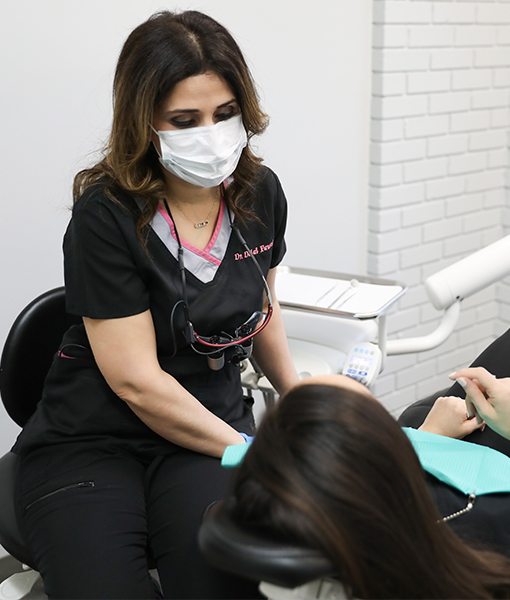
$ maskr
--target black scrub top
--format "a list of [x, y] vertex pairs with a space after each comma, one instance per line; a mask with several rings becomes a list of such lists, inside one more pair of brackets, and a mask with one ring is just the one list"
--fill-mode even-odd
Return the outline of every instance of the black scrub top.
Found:
[[[177, 259], [177, 244], [172, 222], [162, 210], [157, 212], [149, 228], [146, 249], [140, 243], [136, 233], [136, 222], [139, 212], [137, 201], [122, 194], [116, 203], [106, 196], [103, 186], [98, 185], [89, 189], [74, 206], [72, 217], [64, 237], [64, 268], [67, 310], [70, 314], [98, 319], [121, 318], [150, 310], [154, 323], [159, 361], [163, 369], [172, 375], [213, 413], [241, 431], [247, 431], [253, 424], [250, 410], [243, 400], [239, 367], [229, 362], [219, 371], [211, 371], [206, 359], [187, 347], [182, 333], [172, 336], [171, 318], [172, 308], [184, 297]], [[93, 359], [84, 326], [80, 324], [72, 327], [65, 333], [59, 353], [55, 356], [46, 380], [41, 401], [12, 448], [15, 453], [26, 454], [35, 448], [69, 442], [100, 443], [117, 447], [124, 446], [131, 451], [153, 454], [175, 451], [176, 447], [150, 430], [108, 386]], [[186, 288], [190, 317], [196, 332], [205, 336], [232, 332], [262, 306], [264, 291], [262, 279], [245, 249], [231, 228], [228, 209], [222, 204], [216, 227], [208, 246], [201, 251], [183, 242], [186, 273]], [[264, 273], [279, 264], [285, 253], [286, 200], [277, 175], [263, 166], [257, 182], [252, 209], [256, 217], [244, 223], [235, 222]]]

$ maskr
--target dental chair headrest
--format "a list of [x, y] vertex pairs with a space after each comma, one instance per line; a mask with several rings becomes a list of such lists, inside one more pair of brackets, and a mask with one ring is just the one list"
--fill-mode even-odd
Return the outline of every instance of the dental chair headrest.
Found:
[[215, 503], [207, 511], [199, 532], [199, 545], [207, 560], [217, 568], [257, 581], [262, 581], [288, 588], [298, 587], [316, 579], [335, 575], [335, 567], [317, 550], [289, 543], [283, 543], [264, 533], [243, 527], [236, 523], [232, 516], [232, 509], [235, 504], [233, 498]]

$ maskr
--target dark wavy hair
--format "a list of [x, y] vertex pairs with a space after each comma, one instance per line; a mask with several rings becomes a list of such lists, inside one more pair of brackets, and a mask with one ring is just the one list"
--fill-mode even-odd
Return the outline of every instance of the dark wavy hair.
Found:
[[336, 565], [340, 579], [352, 595], [359, 598], [510, 598], [510, 560], [496, 553], [474, 549], [462, 541], [441, 519], [429, 491], [418, 459], [409, 441], [391, 415], [376, 401], [361, 393], [333, 385], [310, 384], [295, 387], [265, 417], [238, 473], [234, 485], [235, 517], [240, 523], [265, 529], [273, 535], [303, 543], [320, 550]]
[[[110, 198], [118, 200], [118, 190], [124, 190], [137, 196], [142, 201], [143, 209], [137, 223], [137, 230], [140, 237], [156, 211], [158, 203], [164, 195], [164, 182], [157, 154], [151, 142], [150, 126], [154, 113], [171, 92], [176, 84], [186, 78], [210, 71], [216, 73], [229, 84], [239, 105], [243, 121], [249, 138], [264, 131], [267, 125], [267, 116], [262, 112], [253, 80], [241, 50], [227, 29], [205, 14], [195, 11], [176, 13], [166, 11], [155, 14], [132, 31], [122, 48], [115, 72], [113, 95], [113, 121], [109, 140], [103, 151], [103, 158], [98, 164], [77, 174], [74, 181], [73, 196], [75, 203], [88, 187], [97, 183], [103, 184]], [[261, 162], [247, 145], [243, 151], [231, 183], [225, 193], [230, 207], [241, 221], [251, 217], [250, 205], [254, 184]]]

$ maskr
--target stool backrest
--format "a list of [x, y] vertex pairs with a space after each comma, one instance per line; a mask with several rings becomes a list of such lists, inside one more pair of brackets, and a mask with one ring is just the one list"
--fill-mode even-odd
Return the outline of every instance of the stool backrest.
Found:
[[63, 334], [71, 324], [78, 322], [78, 318], [67, 315], [65, 308], [65, 287], [59, 287], [40, 295], [21, 311], [12, 326], [7, 337], [0, 360], [0, 394], [7, 413], [22, 428], [32, 414], [41, 397], [42, 386], [54, 355], [58, 349]]

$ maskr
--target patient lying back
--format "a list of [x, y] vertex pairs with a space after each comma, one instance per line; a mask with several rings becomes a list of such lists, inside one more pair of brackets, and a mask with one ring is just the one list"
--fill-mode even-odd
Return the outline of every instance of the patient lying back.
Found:
[[267, 413], [236, 477], [234, 486], [235, 518], [240, 523], [266, 529], [272, 535], [304, 543], [320, 550], [336, 565], [338, 577], [352, 596], [359, 598], [510, 598], [510, 559], [484, 547], [483, 540], [475, 547], [462, 540], [442, 518], [431, 495], [426, 478], [411, 444], [394, 419], [364, 386], [346, 377], [333, 375], [310, 378], [296, 386]]

